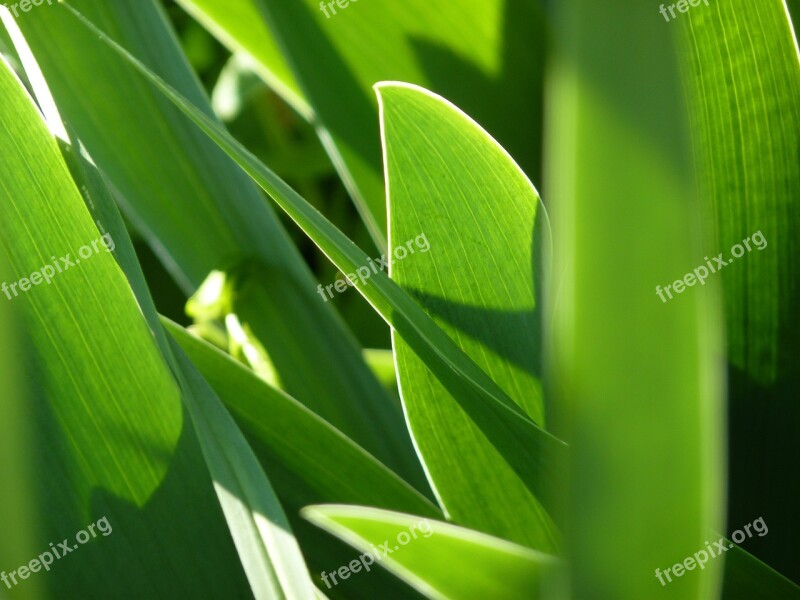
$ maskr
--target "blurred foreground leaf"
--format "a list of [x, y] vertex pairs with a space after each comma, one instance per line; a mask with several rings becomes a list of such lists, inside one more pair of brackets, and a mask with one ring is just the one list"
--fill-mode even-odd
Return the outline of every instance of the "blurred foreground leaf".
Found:
[[718, 597], [722, 561], [689, 572], [662, 587], [657, 575], [702, 547], [708, 531], [721, 529], [723, 517], [724, 406], [721, 368], [722, 335], [712, 282], [685, 288], [683, 294], [662, 301], [657, 292], [704, 262], [699, 236], [700, 222], [693, 193], [686, 119], [670, 27], [649, 4], [622, 0], [602, 4], [589, 0], [570, 0], [559, 4], [555, 28], [560, 50], [552, 72], [548, 193], [554, 227], [556, 274], [548, 290], [553, 348], [548, 354], [556, 431], [563, 432], [571, 448], [566, 505], [571, 596], [596, 600], [640, 600], [644, 598], [706, 599]]

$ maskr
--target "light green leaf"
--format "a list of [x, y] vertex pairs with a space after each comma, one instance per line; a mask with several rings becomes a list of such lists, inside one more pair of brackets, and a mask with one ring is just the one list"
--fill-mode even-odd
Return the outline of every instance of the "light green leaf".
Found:
[[135, 252], [105, 181], [76, 139], [69, 125], [62, 122], [50, 93], [27, 48], [18, 44], [36, 90], [38, 100], [45, 108], [50, 129], [59, 132], [58, 143], [65, 161], [95, 221], [114, 241], [115, 258], [128, 279], [163, 355], [169, 364], [180, 385], [183, 400], [193, 421], [200, 445], [213, 479], [219, 500], [256, 598], [296, 598], [303, 600], [314, 594], [314, 587], [285, 515], [266, 477], [243, 436], [214, 393], [180, 349], [172, 347], [165, 336], [136, 257]]
[[370, 367], [384, 386], [396, 392], [397, 390], [397, 378], [394, 361], [394, 354], [392, 350], [374, 349], [364, 349], [363, 354], [366, 362]]
[[107, 225], [117, 246], [115, 257], [129, 280], [149, 325], [181, 388], [183, 400], [191, 417], [222, 508], [255, 598], [308, 598], [315, 590], [286, 517], [267, 478], [244, 437], [214, 392], [181, 350], [164, 333], [137, 260], [133, 246], [103, 178], [86, 156], [73, 145], [62, 144], [62, 153], [92, 212]]
[[[307, 507], [302, 513], [306, 519], [337, 536], [365, 554], [361, 569], [369, 563], [368, 552], [375, 562], [409, 583], [429, 598], [460, 600], [539, 598], [543, 581], [548, 571], [557, 567], [558, 561], [554, 557], [474, 531], [438, 521], [368, 507], [327, 505]], [[365, 572], [359, 577], [369, 577], [371, 573]], [[335, 578], [335, 573], [331, 573], [328, 579]], [[349, 576], [358, 576], [356, 571]]]
[[[80, 547], [81, 560], [63, 560], [46, 575], [39, 574], [42, 586], [63, 596], [104, 597], [123, 594], [221, 597], [226, 592], [247, 592], [246, 583], [228, 535], [192, 432], [184, 420], [178, 388], [147, 327], [124, 275], [109, 252], [114, 238], [102, 240], [58, 150], [33, 103], [5, 63], [0, 64], [0, 154], [0, 243], [15, 281], [8, 284], [10, 300], [19, 311], [33, 352], [21, 355], [31, 388], [32, 439], [36, 511], [40, 518], [35, 547], [45, 549], [51, 540], [74, 539], [75, 534], [105, 516], [111, 531]], [[188, 544], [196, 534], [196, 522], [204, 522], [203, 539], [214, 539], [200, 556]], [[12, 565], [25, 564], [32, 558], [17, 547]], [[122, 572], [115, 567], [122, 563], [129, 567]], [[14, 594], [29, 593], [22, 586]], [[224, 573], [225, 581], [211, 573]]]
[[227, 2], [194, 2], [178, 0], [181, 6], [233, 52], [247, 55], [251, 60], [253, 67], [265, 82], [274, 89], [300, 114], [309, 121], [314, 120], [314, 113], [303, 94], [276, 42], [270, 32], [256, 6], [249, 0], [231, 0]]
[[[396, 249], [390, 276], [426, 309], [442, 329], [534, 420], [543, 425], [544, 415], [540, 377], [540, 327], [534, 290], [534, 272], [540, 270], [534, 259], [534, 232], [538, 195], [528, 179], [505, 151], [481, 127], [448, 101], [414, 86], [382, 83], [378, 88], [385, 153], [390, 221], [390, 248]], [[433, 487], [450, 517], [459, 523], [547, 551], [557, 548], [557, 535], [537, 496], [545, 493], [541, 480], [524, 480], [503, 454], [514, 451], [519, 462], [541, 463], [542, 472], [554, 467], [532, 447], [502, 448], [480, 431], [486, 428], [461, 407], [451, 391], [438, 381], [405, 341], [395, 335], [394, 342], [401, 395], [409, 424]]]
[[[300, 509], [310, 504], [331, 503], [361, 504], [441, 518], [441, 511], [392, 472], [338, 431], [287, 395], [269, 386], [243, 366], [175, 324], [164, 319], [166, 328], [213, 387], [244, 432], [276, 490], [313, 572], [320, 572], [338, 564], [349, 562], [351, 551], [299, 518]], [[367, 582], [351, 582], [338, 589], [348, 598], [369, 598], [380, 594], [405, 596], [406, 592], [393, 577], [370, 578]]]
[[171, 341], [175, 362], [182, 372], [183, 396], [193, 420], [219, 498], [256, 600], [306, 600], [315, 595], [315, 589], [288, 521], [270, 483], [243, 435], [210, 386], [202, 377], [177, 344]]
[[[283, 597], [283, 588], [294, 589], [294, 582], [306, 587], [299, 597], [307, 598], [311, 586], [300, 556], [279, 557], [297, 543], [291, 540], [272, 542], [275, 533], [261, 515], [268, 515], [289, 530], [289, 525], [271, 490], [271, 482], [265, 478], [249, 447], [214, 393], [202, 379], [194, 364], [205, 374], [249, 434], [261, 463], [277, 481], [282, 501], [294, 517], [302, 506], [315, 502], [341, 502], [362, 503], [439, 517], [439, 510], [401, 479], [343, 435], [286, 394], [270, 387], [239, 363], [164, 318], [164, 326], [184, 348], [176, 351], [165, 335], [120, 216], [101, 176], [85, 156], [70, 145], [62, 144], [62, 151], [94, 215], [101, 219], [117, 242], [115, 257], [125, 271], [159, 345], [183, 387], [184, 396], [217, 487], [217, 493], [256, 597]], [[338, 557], [337, 547], [304, 531], [304, 545], [311, 561], [326, 566]], [[394, 582], [378, 581], [378, 589], [366, 588], [367, 594], [389, 588]], [[247, 467], [242, 474], [231, 472], [241, 464]], [[292, 519], [301, 529], [306, 523], [296, 518]], [[187, 363], [184, 350], [194, 363]], [[293, 563], [298, 565], [286, 572]]]
[[719, 562], [689, 572], [662, 587], [655, 570], [670, 568], [704, 546], [708, 530], [722, 530], [724, 481], [723, 389], [720, 362], [722, 337], [712, 281], [684, 288], [682, 294], [662, 301], [657, 291], [704, 263], [690, 164], [686, 117], [670, 27], [647, 2], [570, 0], [558, 4], [556, 23], [559, 54], [554, 64], [549, 154], [551, 161], [546, 192], [553, 219], [555, 272], [561, 275], [548, 289], [553, 347], [548, 349], [554, 415], [571, 447], [564, 512], [571, 560], [569, 589], [573, 598], [640, 600], [644, 598], [707, 599], [717, 597], [722, 574]]

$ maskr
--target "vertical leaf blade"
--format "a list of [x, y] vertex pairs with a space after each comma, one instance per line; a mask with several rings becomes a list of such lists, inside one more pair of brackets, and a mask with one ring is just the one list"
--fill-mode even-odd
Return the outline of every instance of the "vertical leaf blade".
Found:
[[648, 597], [712, 599], [718, 592], [721, 564], [712, 564], [662, 585], [656, 575], [703, 547], [711, 529], [720, 529], [722, 519], [723, 393], [717, 358], [721, 352], [721, 330], [710, 285], [694, 287], [666, 302], [659, 299], [656, 286], [666, 286], [704, 262], [692, 187], [686, 117], [678, 83], [678, 69], [670, 28], [649, 5], [621, 0], [601, 5], [587, 0], [571, 0], [560, 5], [555, 26], [560, 45], [551, 83], [549, 197], [554, 226], [556, 272], [562, 275], [548, 288], [553, 344], [549, 367], [558, 421], [571, 448], [565, 512], [571, 568], [570, 583], [573, 597], [622, 600]]

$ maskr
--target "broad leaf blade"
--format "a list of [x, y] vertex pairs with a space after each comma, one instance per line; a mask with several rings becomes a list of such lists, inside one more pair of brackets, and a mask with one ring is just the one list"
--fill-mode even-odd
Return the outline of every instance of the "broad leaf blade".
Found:
[[288, 521], [270, 483], [244, 437], [210, 386], [202, 377], [174, 340], [171, 344], [175, 363], [182, 372], [184, 399], [191, 415], [219, 498], [256, 599], [306, 600], [314, 596], [315, 590], [299, 548]]
[[[325, 503], [359, 504], [441, 518], [441, 511], [378, 461], [338, 431], [287, 395], [269, 386], [242, 365], [173, 323], [163, 320], [166, 328], [213, 387], [247, 437], [283, 504], [312, 571], [316, 573], [350, 561], [352, 551], [298, 517], [299, 511], [308, 504]], [[406, 597], [408, 590], [389, 575], [380, 574], [362, 582], [346, 582], [336, 590], [345, 598], [370, 598], [379, 595]]]
[[[454, 397], [481, 416], [475, 421], [485, 425], [492, 435], [504, 429], [505, 434], [497, 436], [495, 441], [510, 449], [522, 442], [532, 445], [541, 461], [532, 465], [526, 460], [519, 460], [516, 468], [543, 482], [551, 479], [553, 466], [566, 449], [564, 444], [535, 425], [523, 412], [430, 318], [416, 303], [381, 271], [376, 271], [365, 284], [354, 275], [358, 268], [369, 264], [367, 256], [308, 203], [215, 123], [72, 8], [68, 7], [82, 24], [122, 56], [177, 106], [242, 167], [301, 228], [342, 272], [352, 275], [351, 282], [379, 313], [432, 367], [445, 384], [462, 391]], [[511, 450], [512, 458], [520, 458], [519, 453]]]
[[163, 355], [180, 385], [183, 401], [191, 418], [222, 509], [255, 598], [282, 598], [303, 600], [311, 596], [315, 590], [285, 515], [266, 476], [241, 433], [214, 392], [181, 350], [168, 340], [161, 325], [131, 243], [105, 181], [86, 155], [73, 144], [68, 145], [60, 141], [63, 155], [93, 215], [105, 224], [116, 243], [116, 259], [128, 279]]
[[[400, 84], [381, 84], [378, 88], [385, 153], [390, 224], [390, 248], [397, 249], [389, 274], [428, 311], [442, 328], [535, 422], [544, 423], [540, 370], [540, 329], [534, 290], [534, 231], [538, 198], [536, 191], [513, 160], [484, 130], [451, 103], [418, 87]], [[541, 481], [522, 479], [492, 437], [480, 432], [486, 426], [475, 422], [403, 340], [395, 335], [394, 342], [401, 394], [409, 424], [434, 488], [448, 514], [457, 522], [549, 552], [557, 547], [557, 535], [537, 496], [546, 493]], [[519, 461], [546, 462], [531, 446], [514, 449]], [[425, 237], [429, 251], [407, 252], [406, 241]]]
[[[216, 501], [190, 426], [186, 428], [178, 389], [146, 326], [125, 277], [104, 245], [90, 246], [101, 238], [37, 109], [4, 62], [0, 66], [0, 138], [3, 160], [0, 164], [0, 240], [15, 277], [27, 277], [69, 253], [75, 264], [54, 274], [49, 284], [44, 281], [12, 299], [22, 315], [34, 354], [23, 357], [30, 376], [34, 422], [37, 506], [42, 522], [36, 547], [47, 548], [50, 541], [69, 537], [105, 515], [113, 531], [80, 548], [80, 560], [64, 560], [42, 580], [43, 586], [61, 595], [86, 597], [130, 594], [223, 597], [225, 592], [246, 593], [247, 587]], [[203, 555], [195, 555], [187, 543], [194, 535], [207, 546]], [[25, 564], [32, 556], [17, 556], [12, 564]], [[113, 566], [122, 563], [129, 567], [122, 572]], [[206, 525], [198, 536], [196, 522]]]
[[215, 390], [252, 441], [268, 474], [274, 469], [276, 484], [284, 500], [294, 509], [313, 503], [328, 502], [368, 505], [436, 517], [441, 513], [434, 505], [353, 442], [285, 393], [271, 387], [244, 367], [207, 343], [196, 338], [175, 323], [162, 319], [168, 331]]
[[128, 279], [162, 353], [177, 379], [215, 485], [218, 497], [245, 570], [256, 598], [307, 598], [314, 594], [314, 588], [284, 513], [267, 479], [244, 438], [213, 392], [179, 348], [171, 347], [165, 336], [131, 243], [106, 182], [78, 142], [69, 125], [62, 122], [50, 93], [27, 48], [18, 41], [18, 45], [41, 104], [45, 106], [50, 129], [59, 133], [58, 142], [63, 158], [84, 198], [85, 203], [99, 227], [108, 228], [110, 239], [114, 241], [115, 258]]
[[[288, 523], [249, 447], [215, 395], [198, 373], [196, 363], [239, 419], [255, 447], [256, 454], [276, 484], [294, 525], [301, 527], [300, 537], [311, 561], [326, 566], [339, 558], [338, 546], [316, 535], [308, 536], [309, 525], [295, 516], [302, 506], [315, 502], [343, 502], [362, 503], [438, 516], [439, 510], [406, 483], [358, 446], [288, 395], [267, 385], [250, 370], [167, 320], [163, 324], [184, 347], [177, 350], [164, 334], [127, 232], [101, 175], [84, 154], [72, 145], [62, 143], [62, 152], [94, 216], [103, 222], [117, 242], [115, 257], [128, 278], [155, 337], [183, 388], [185, 402], [197, 426], [199, 438], [217, 487], [217, 493], [256, 597], [282, 597], [286, 588], [298, 598], [310, 597], [308, 575], [291, 539], [271, 544], [276, 532], [270, 523], [263, 523], [265, 515], [289, 531]], [[395, 581], [376, 579], [377, 588], [358, 589], [374, 596], [379, 590], [395, 590]], [[304, 585], [306, 590], [291, 592], [297, 584]], [[184, 350], [195, 364], [187, 363]], [[289, 551], [287, 560], [279, 559]], [[307, 440], [315, 440], [310, 448]]]
[[179, 2], [190, 14], [234, 52], [242, 52], [251, 57], [260, 77], [281, 95], [296, 111], [309, 120], [314, 119], [314, 113], [304, 96], [285, 59], [257, 7], [251, 0], [231, 0], [225, 3], [205, 1], [196, 3], [188, 1]]

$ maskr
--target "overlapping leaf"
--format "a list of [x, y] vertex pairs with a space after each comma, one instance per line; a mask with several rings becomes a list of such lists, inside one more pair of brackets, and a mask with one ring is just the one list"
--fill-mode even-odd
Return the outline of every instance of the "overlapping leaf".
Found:
[[[68, 538], [100, 518], [106, 517], [112, 532], [80, 547], [81, 560], [62, 560], [40, 584], [63, 595], [97, 596], [121, 593], [149, 595], [222, 595], [225, 590], [248, 590], [203, 463], [181, 408], [180, 392], [147, 327], [121, 270], [107, 250], [114, 246], [112, 237], [102, 239], [36, 107], [4, 62], [0, 66], [0, 127], [3, 160], [0, 164], [0, 242], [14, 278], [19, 278], [8, 292], [22, 316], [33, 353], [21, 355], [32, 386], [29, 405], [33, 418], [36, 512], [43, 517], [37, 532], [36, 547], [46, 549], [50, 541]], [[192, 552], [187, 544], [193, 537], [207, 546], [201, 555]], [[31, 557], [16, 555], [13, 565], [27, 563]], [[210, 575], [212, 571], [226, 573], [226, 582]], [[204, 531], [197, 536], [196, 522], [204, 522]], [[123, 572], [113, 566], [122, 562], [128, 566]]]
[[[168, 330], [218, 394], [247, 436], [285, 507], [312, 570], [317, 573], [348, 562], [352, 559], [350, 549], [332, 541], [328, 536], [299, 518], [300, 509], [310, 504], [325, 502], [360, 504], [418, 514], [432, 518], [441, 518], [441, 512], [431, 503], [353, 442], [287, 395], [269, 386], [241, 365], [173, 323], [164, 322]], [[404, 597], [408, 592], [391, 576], [380, 574], [361, 582], [348, 582], [336, 589], [348, 598], [367, 598], [382, 594]]]
[[267, 82], [303, 113], [308, 104], [329, 154], [351, 192], [379, 246], [386, 245], [386, 221], [376, 103], [371, 87], [379, 81], [398, 80], [419, 84], [449, 98], [479, 120], [518, 159], [531, 177], [539, 176], [542, 73], [545, 55], [544, 17], [537, 3], [526, 0], [408, 0], [400, 4], [386, 0], [334, 3], [311, 0], [181, 0], [181, 4], [232, 49], [245, 50], [258, 60]]
[[[169, 98], [212, 139], [218, 144], [252, 177], [325, 253], [381, 315], [409, 344], [417, 354], [425, 359], [444, 385], [459, 391], [452, 396], [476, 415], [474, 419], [501, 449], [506, 459], [512, 462], [527, 484], [544, 487], [564, 450], [564, 444], [535, 425], [501, 388], [444, 333], [418, 305], [381, 271], [377, 271], [365, 283], [354, 275], [358, 269], [369, 264], [367, 256], [293, 190], [215, 123], [82, 16], [75, 12], [77, 19], [123, 57]], [[520, 444], [527, 444], [536, 460], [532, 461], [519, 450]]]
[[[144, 235], [185, 292], [192, 294], [212, 271], [232, 269], [245, 262], [261, 265], [243, 286], [282, 289], [280, 294], [261, 294], [258, 307], [244, 297], [233, 307], [267, 350], [286, 390], [414, 483], [423, 480], [399, 412], [364, 363], [353, 338], [330, 306], [315, 294], [316, 283], [262, 194], [219, 148], [209, 141], [155, 90], [135, 76], [129, 66], [86, 30], [77, 26], [65, 6], [53, 4], [22, 14], [16, 21], [40, 65], [62, 115], [72, 125], [100, 168], [107, 174], [128, 217]], [[211, 118], [209, 103], [187, 63], [159, 8], [153, 0], [116, 0], [109, 2], [79, 0], [75, 4], [113, 34]], [[293, 328], [275, 327], [290, 322]]]

